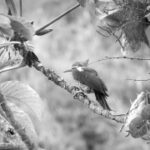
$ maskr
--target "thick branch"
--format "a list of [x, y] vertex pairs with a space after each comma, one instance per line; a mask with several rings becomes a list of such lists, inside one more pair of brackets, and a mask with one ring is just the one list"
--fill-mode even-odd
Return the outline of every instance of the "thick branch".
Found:
[[57, 85], [66, 90], [74, 96], [74, 99], [76, 99], [86, 105], [93, 111], [99, 115], [104, 116], [105, 118], [113, 120], [119, 123], [124, 123], [125, 115], [114, 115], [113, 112], [105, 111], [107, 110], [102, 110], [98, 104], [88, 98], [88, 97], [84, 92], [80, 90], [80, 88], [74, 86], [70, 86], [67, 82], [53, 71], [53, 70], [45, 68], [41, 63], [37, 62], [33, 64], [34, 68], [39, 71], [43, 73], [48, 79], [52, 81]]

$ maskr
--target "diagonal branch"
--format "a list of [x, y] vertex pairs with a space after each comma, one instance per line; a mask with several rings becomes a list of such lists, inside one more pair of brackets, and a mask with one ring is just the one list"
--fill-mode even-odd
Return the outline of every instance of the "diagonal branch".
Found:
[[65, 80], [58, 75], [51, 69], [45, 68], [41, 63], [37, 62], [36, 61], [33, 65], [34, 68], [44, 74], [46, 77], [57, 85], [64, 89], [74, 96], [74, 100], [75, 99], [79, 101], [88, 106], [89, 110], [90, 109], [97, 114], [105, 117], [105, 118], [113, 120], [119, 123], [124, 123], [125, 115], [118, 115], [112, 114], [115, 112], [108, 111], [101, 109], [99, 105], [95, 102], [89, 99], [87, 95], [82, 91], [78, 87], [69, 85]]
[[[49, 69], [43, 66], [42, 63], [40, 63], [39, 59], [34, 52], [34, 57], [28, 58], [26, 58], [28, 53], [30, 52], [25, 45], [21, 45], [23, 46], [19, 47], [20, 51], [20, 55], [25, 59], [23, 59], [26, 64], [26, 61], [24, 60], [30, 59], [31, 63], [32, 63], [29, 67], [33, 66], [34, 68], [44, 74], [46, 77], [57, 85], [59, 86], [73, 95], [74, 99], [76, 99], [89, 107], [89, 109], [90, 109], [97, 114], [105, 117], [105, 118], [113, 120], [120, 123], [124, 123], [124, 120], [126, 115], [119, 115], [116, 113], [112, 111], [103, 110], [97, 103], [92, 100], [89, 99], [89, 98], [82, 89], [76, 86], [72, 86], [67, 83], [63, 78], [58, 75], [51, 69]], [[11, 116], [8, 117], [9, 118], [13, 118], [10, 120], [14, 125], [15, 123], [14, 119], [11, 115], [11, 113], [6, 114]], [[5, 110], [7, 107], [6, 103], [3, 104], [3, 109], [7, 112], [9, 112], [12, 110]], [[31, 143], [26, 144], [30, 146]], [[38, 59], [33, 59], [36, 57]], [[18, 128], [18, 126], [15, 127]], [[21, 66], [22, 67], [25, 65]], [[0, 96], [2, 97], [1, 94]], [[32, 53], [33, 55], [33, 52]]]

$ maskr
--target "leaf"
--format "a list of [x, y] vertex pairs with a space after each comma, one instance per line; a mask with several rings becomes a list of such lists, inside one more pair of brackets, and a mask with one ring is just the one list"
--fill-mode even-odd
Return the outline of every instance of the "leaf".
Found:
[[[132, 51], [136, 51], [140, 49], [141, 45], [142, 42], [146, 44], [148, 46], [150, 46], [146, 33], [146, 29], [148, 28], [150, 24], [148, 20], [145, 16], [146, 16], [148, 12], [147, 8], [148, 4], [146, 1], [142, 1], [136, 0], [138, 1], [130, 0], [120, 1], [114, 0], [114, 4], [115, 4], [114, 8], [111, 9], [106, 6], [105, 11], [100, 9], [103, 13], [99, 13], [100, 22], [100, 26], [102, 30], [106, 31], [109, 35], [113, 35], [117, 32], [115, 31], [121, 31], [121, 33], [117, 38], [117, 40], [123, 48], [127, 48], [128, 45]], [[121, 41], [122, 38], [124, 42], [125, 41], [126, 41], [124, 45]]]
[[35, 35], [40, 36], [42, 36], [49, 33], [53, 31], [53, 29], [46, 29], [39, 32], [36, 32]]
[[17, 14], [17, 12], [15, 4], [13, 0], [5, 0], [8, 10], [9, 13], [10, 11], [10, 15], [16, 16]]
[[0, 44], [1, 42], [0, 47], [0, 73], [6, 71], [6, 70], [10, 70], [14, 68], [16, 68], [16, 67], [21, 65], [23, 60], [22, 56], [20, 56], [19, 52], [14, 49], [14, 45], [13, 44], [17, 43], [15, 42], [10, 42], [4, 39], [5, 38], [0, 38]]
[[30, 140], [35, 145], [37, 145], [39, 140], [38, 139], [38, 134], [40, 131], [39, 129], [35, 128], [35, 123], [37, 127], [40, 124], [37, 124], [36, 123], [38, 123], [35, 119], [34, 121], [36, 121], [36, 122], [33, 122], [33, 121], [30, 116], [24, 111], [23, 112], [22, 107], [16, 105], [15, 103], [9, 101], [8, 100], [7, 105], [11, 110], [11, 111], [13, 114], [14, 118], [17, 123], [18, 125], [19, 123], [20, 128], [17, 129], [19, 130], [23, 130]]
[[[43, 103], [39, 96], [29, 85], [22, 83], [18, 81], [8, 81], [0, 84], [0, 89], [1, 93], [5, 96], [6, 100], [7, 101], [14, 104], [16, 106], [24, 112], [29, 116], [38, 134], [39, 131], [40, 133], [41, 124], [43, 109], [44, 104]], [[14, 110], [15, 112], [15, 109]]]

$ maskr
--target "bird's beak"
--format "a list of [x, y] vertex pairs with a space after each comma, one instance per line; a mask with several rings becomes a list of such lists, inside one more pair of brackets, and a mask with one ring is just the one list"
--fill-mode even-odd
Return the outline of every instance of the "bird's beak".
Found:
[[72, 69], [67, 69], [69, 70], [65, 70], [64, 73], [71, 72], [72, 72]]

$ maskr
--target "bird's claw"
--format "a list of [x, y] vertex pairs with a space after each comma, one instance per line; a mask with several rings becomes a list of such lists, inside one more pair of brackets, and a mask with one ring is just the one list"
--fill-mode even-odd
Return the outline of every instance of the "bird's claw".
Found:
[[72, 90], [73, 90], [73, 95], [74, 99], [76, 99], [80, 97], [80, 96], [85, 97], [85, 95], [83, 89], [78, 87], [74, 86]]
[[91, 88], [87, 87], [85, 87], [84, 90], [84, 92], [88, 94], [93, 93], [93, 90]]
[[80, 97], [85, 97], [85, 94], [81, 91], [77, 91], [75, 92], [73, 97], [75, 98], [73, 99], [78, 99]]
[[76, 86], [72, 86], [71, 90], [74, 91], [79, 91], [80, 89], [80, 88]]

